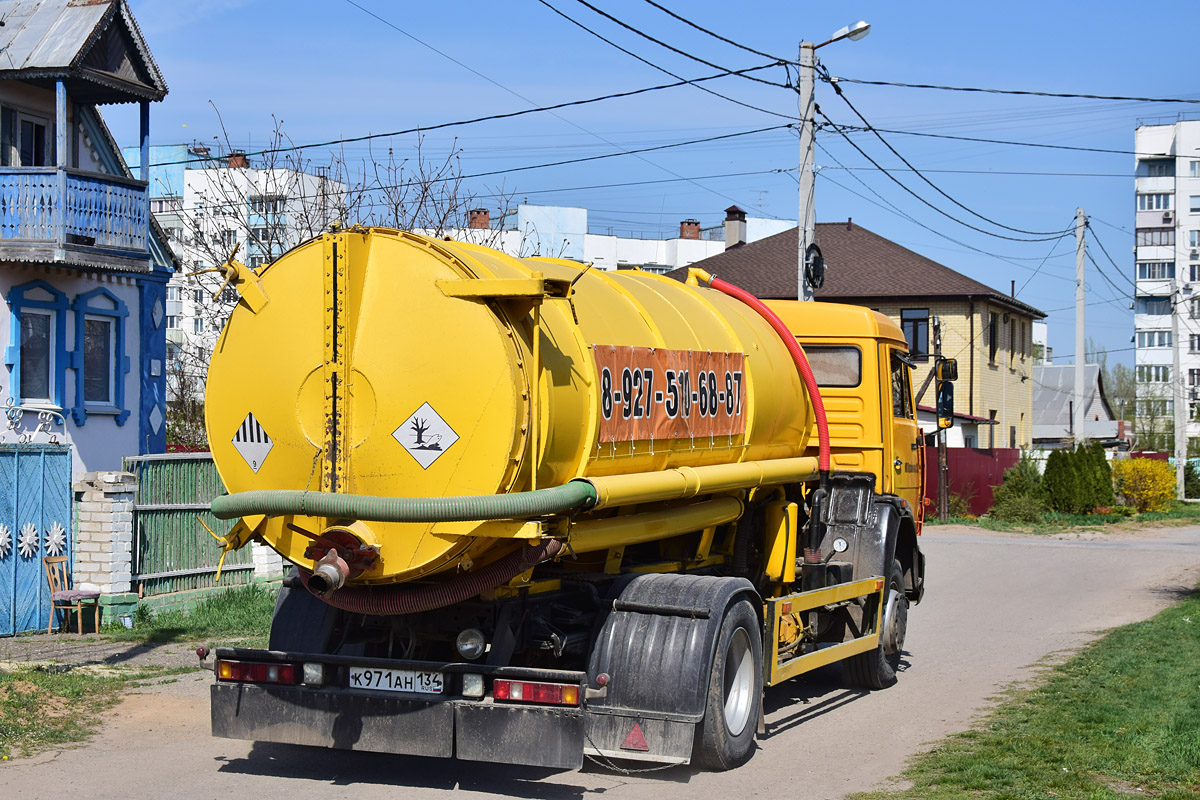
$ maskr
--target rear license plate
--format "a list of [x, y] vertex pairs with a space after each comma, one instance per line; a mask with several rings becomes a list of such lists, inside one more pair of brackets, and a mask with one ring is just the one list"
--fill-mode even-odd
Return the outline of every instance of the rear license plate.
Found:
[[434, 694], [442, 694], [444, 690], [443, 674], [439, 672], [401, 669], [381, 669], [350, 667], [349, 672], [349, 687], [399, 692]]

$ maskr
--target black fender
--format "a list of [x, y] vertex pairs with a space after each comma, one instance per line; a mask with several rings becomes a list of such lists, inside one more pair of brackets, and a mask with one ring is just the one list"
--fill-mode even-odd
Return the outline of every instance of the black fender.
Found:
[[606, 696], [588, 700], [591, 711], [626, 711], [683, 722], [699, 723], [704, 716], [716, 642], [727, 606], [737, 597], [747, 595], [761, 615], [761, 601], [751, 583], [743, 578], [670, 574], [647, 574], [636, 576], [623, 586], [601, 628], [591, 654], [588, 673], [591, 686], [598, 686], [597, 676], [607, 674]]

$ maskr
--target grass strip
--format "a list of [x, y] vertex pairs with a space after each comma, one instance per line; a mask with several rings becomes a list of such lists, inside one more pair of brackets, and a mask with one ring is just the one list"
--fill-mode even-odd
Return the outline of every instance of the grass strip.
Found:
[[208, 596], [188, 610], [166, 610], [155, 612], [140, 604], [134, 618], [134, 627], [128, 630], [119, 624], [104, 626], [102, 632], [107, 638], [116, 641], [164, 643], [185, 640], [209, 640], [210, 644], [235, 638], [241, 646], [265, 646], [270, 628], [276, 591], [254, 584], [249, 584]]
[[1200, 591], [1194, 591], [1180, 602], [1148, 621], [1118, 628], [1050, 672], [1039, 687], [1016, 692], [973, 730], [949, 737], [929, 752], [918, 757], [902, 775], [913, 783], [910, 789], [857, 794], [859, 800], [902, 800], [1068, 798], [1092, 800], [1124, 800], [1130, 797], [1156, 797], [1165, 800], [1194, 800], [1200, 796]]
[[45, 749], [86, 740], [99, 725], [101, 712], [116, 704], [123, 690], [140, 682], [183, 672], [194, 672], [192, 667], [183, 668], [73, 667], [62, 665], [20, 665], [9, 667], [0, 665], [0, 760], [6, 761], [18, 757], [27, 757]]

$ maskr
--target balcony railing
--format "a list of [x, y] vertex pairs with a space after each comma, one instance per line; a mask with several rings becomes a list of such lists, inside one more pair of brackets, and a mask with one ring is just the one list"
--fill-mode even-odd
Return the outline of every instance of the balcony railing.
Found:
[[93, 248], [115, 251], [128, 251], [127, 255], [140, 260], [148, 259], [148, 208], [146, 184], [142, 181], [72, 169], [58, 169], [51, 167], [0, 167], [0, 245], [28, 244], [33, 246], [50, 244], [60, 251], [69, 246], [73, 250]]

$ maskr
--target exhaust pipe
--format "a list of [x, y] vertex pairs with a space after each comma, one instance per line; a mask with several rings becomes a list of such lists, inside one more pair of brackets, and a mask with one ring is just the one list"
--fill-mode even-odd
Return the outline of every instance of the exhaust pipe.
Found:
[[336, 549], [330, 549], [315, 565], [312, 574], [307, 583], [309, 590], [318, 596], [323, 598], [344, 586], [349, 575], [349, 568], [346, 562], [338, 553]]

